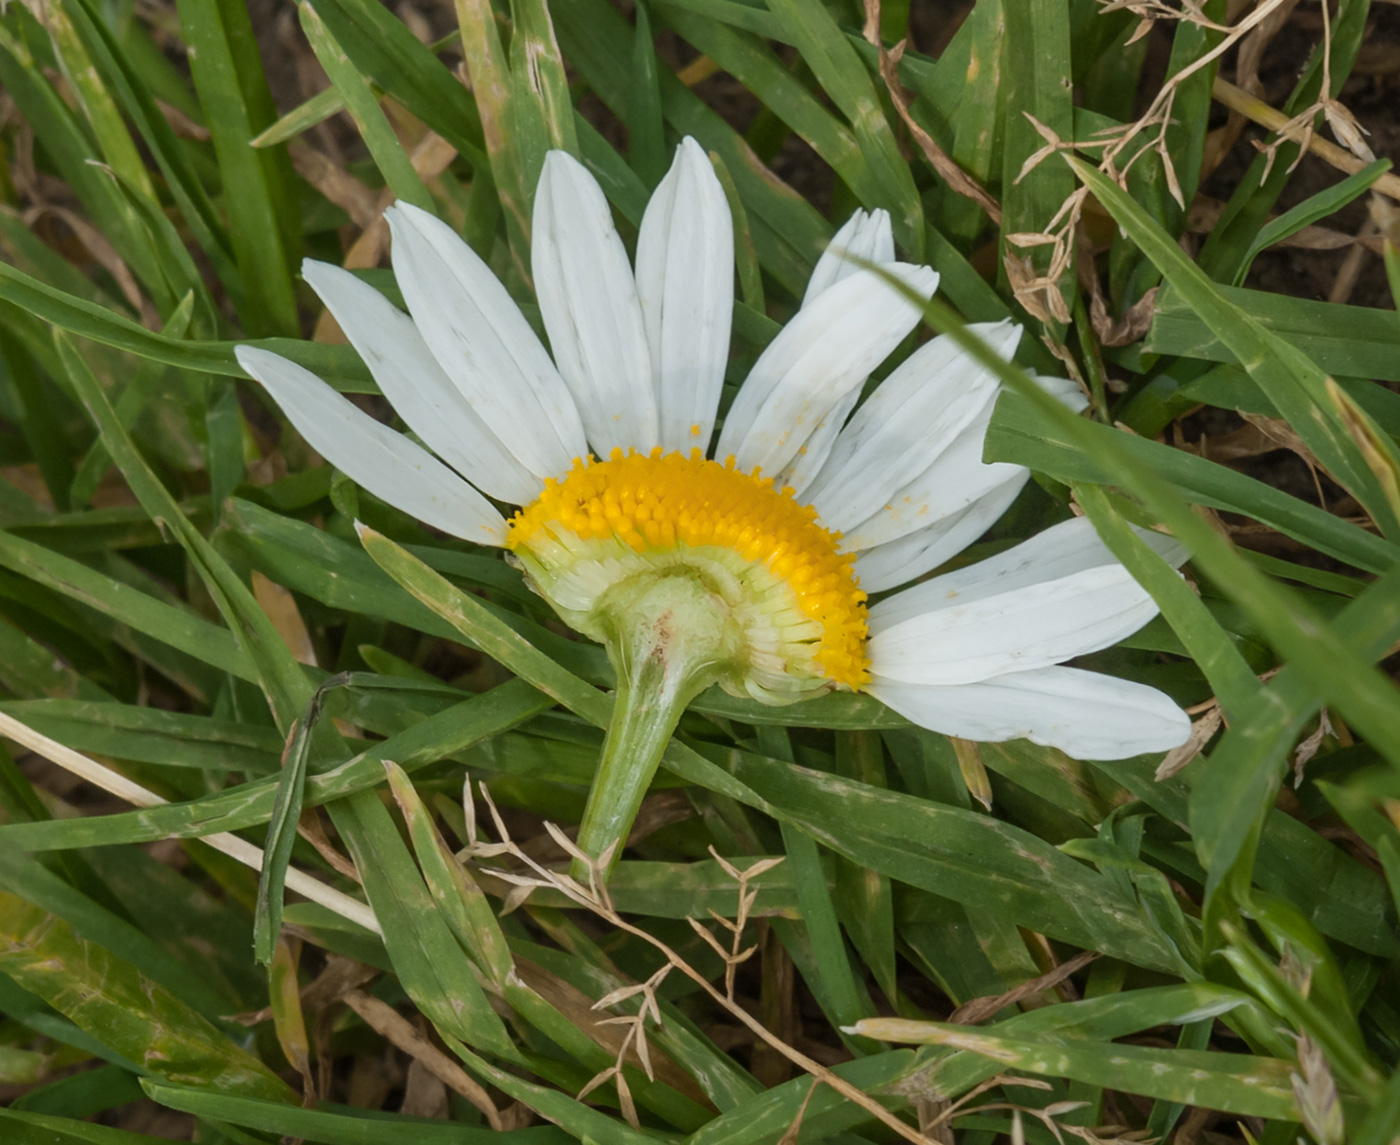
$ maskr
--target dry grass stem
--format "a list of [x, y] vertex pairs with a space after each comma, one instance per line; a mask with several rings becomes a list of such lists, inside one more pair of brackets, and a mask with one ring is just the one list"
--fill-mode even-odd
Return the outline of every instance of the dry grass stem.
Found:
[[[530, 874], [499, 870], [491, 873], [512, 884], [552, 888], [612, 926], [648, 944], [666, 959], [668, 964], [689, 979], [759, 1040], [807, 1073], [858, 1106], [906, 1140], [919, 1145], [934, 1145], [930, 1140], [857, 1087], [769, 1031], [732, 998], [712, 985], [706, 976], [686, 962], [669, 945], [623, 918], [614, 908], [602, 878], [611, 856], [586, 856], [552, 824], [545, 825], [563, 848], [576, 858], [581, 857], [589, 872], [588, 887], [565, 873], [542, 866], [512, 840], [484, 785], [477, 786], [489, 809], [501, 842], [496, 844], [476, 842], [476, 820], [474, 810], [467, 810], [469, 844], [465, 854], [475, 859], [508, 855], [530, 870]], [[466, 787], [466, 802], [470, 808], [472, 796], [470, 784]], [[688, 920], [694, 928], [700, 925], [693, 918]]]
[[[112, 769], [36, 731], [8, 714], [0, 713], [0, 734], [20, 744], [58, 766], [137, 807], [154, 807], [169, 802], [157, 794], [128, 779]], [[286, 873], [286, 887], [376, 934], [383, 934], [370, 907], [290, 866]], [[262, 869], [264, 858], [262, 849], [230, 833], [215, 833], [199, 837], [201, 841], [257, 871]]]

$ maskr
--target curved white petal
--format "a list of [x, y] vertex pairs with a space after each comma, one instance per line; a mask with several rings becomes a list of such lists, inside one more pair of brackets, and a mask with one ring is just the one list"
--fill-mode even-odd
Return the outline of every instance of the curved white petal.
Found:
[[895, 254], [891, 223], [888, 212], [881, 208], [869, 213], [858, 208], [829, 242], [812, 273], [801, 305], [807, 306], [826, 290], [861, 267], [860, 259], [868, 263], [883, 264], [895, 261]]
[[[1014, 585], [1003, 592], [974, 583], [929, 604], [928, 610], [891, 623], [888, 612], [877, 621], [872, 611], [868, 651], [872, 673], [903, 682], [944, 685], [973, 683], [1007, 673], [1046, 667], [1109, 646], [1136, 631], [1158, 612], [1154, 601], [1121, 565], [1106, 565], [1028, 584], [1015, 584], [1015, 576], [1006, 579]], [[904, 612], [898, 593], [885, 604]]]
[[504, 545], [507, 529], [505, 520], [486, 498], [412, 441], [370, 417], [306, 369], [275, 354], [249, 346], [238, 346], [235, 351], [240, 366], [265, 386], [304, 438], [336, 467], [372, 493], [422, 521], [452, 535], [481, 544]]
[[[918, 349], [874, 390], [839, 436], [828, 461], [806, 494], [828, 529], [845, 530], [873, 515], [899, 490], [919, 476], [992, 401], [999, 385], [995, 374], [979, 363], [946, 334]], [[1010, 321], [968, 327], [1008, 361], [1020, 340], [1021, 328]]]
[[480, 489], [499, 499], [526, 505], [540, 496], [541, 480], [524, 467], [494, 434], [439, 367], [412, 321], [374, 288], [340, 267], [307, 259], [303, 264], [303, 275], [324, 302], [371, 371], [382, 392], [405, 422], [434, 452]]
[[1030, 376], [1042, 390], [1058, 399], [1076, 413], [1080, 413], [1089, 406], [1089, 400], [1078, 383], [1070, 379], [1043, 375], [1031, 371]]
[[986, 742], [1023, 738], [1044, 746], [1058, 748], [1079, 759], [1118, 760], [1149, 752], [1164, 752], [1184, 743], [1190, 734], [1190, 719], [1166, 694], [1142, 684], [1071, 668], [1055, 667], [1001, 676], [971, 685], [938, 688], [875, 679], [867, 690], [895, 711], [922, 727], [949, 735]]
[[840, 400], [818, 423], [816, 427], [777, 479], [777, 485], [791, 487], [798, 498], [807, 502], [806, 491], [827, 461], [842, 429], [846, 424], [862, 393], [862, 387], [857, 387]]
[[[1016, 475], [1027, 473], [1024, 467], [1009, 462], [982, 462], [985, 439], [995, 408], [995, 402], [989, 402], [954, 438], [922, 473], [889, 496], [885, 503], [865, 520], [843, 528], [842, 547], [848, 551], [863, 551], [890, 543], [935, 525], [1002, 487]], [[1033, 375], [1039, 385], [1078, 412], [1088, 403], [1072, 381]]]
[[491, 430], [526, 469], [540, 478], [564, 475], [574, 459], [587, 453], [582, 423], [572, 397], [536, 334], [487, 265], [441, 219], [401, 201], [385, 211], [393, 236], [392, 259], [394, 273], [415, 323], [434, 358]]
[[652, 380], [652, 362], [633, 273], [604, 195], [593, 176], [573, 157], [557, 149], [547, 154], [535, 197], [531, 257], [536, 292], [558, 369], [575, 398], [591, 446], [604, 458], [615, 448], [648, 451], [660, 442], [657, 403]]
[[[932, 579], [894, 595], [874, 606], [869, 613], [872, 633], [886, 630], [907, 620], [935, 610], [959, 608], [987, 598], [1005, 596], [1098, 569], [1127, 572], [1100, 538], [1088, 518], [1074, 518], [1060, 523], [993, 557]], [[1174, 538], [1148, 530], [1134, 529], [1164, 560], [1177, 567], [1188, 558], [1187, 550]]]
[[654, 192], [643, 217], [637, 245], [636, 287], [649, 349], [658, 404], [660, 443], [666, 451], [709, 448], [728, 356], [734, 292], [733, 224], [725, 195], [704, 150], [692, 137], [686, 137], [678, 148], [671, 169]]
[[868, 593], [881, 592], [909, 582], [951, 559], [984, 534], [1012, 504], [1029, 478], [1029, 471], [1021, 467], [1008, 466], [1009, 473], [999, 484], [964, 507], [931, 524], [897, 539], [859, 552], [855, 568], [862, 589]]
[[[883, 277], [870, 270], [859, 270], [840, 281], [798, 312], [765, 350], [750, 373], [728, 413], [717, 450], [717, 457], [735, 456], [738, 467], [746, 472], [758, 466], [771, 475], [781, 472], [822, 420], [844, 396], [861, 386], [868, 375], [918, 323], [921, 309]], [[932, 295], [939, 276], [927, 267], [889, 263], [882, 269], [924, 299]]]
[[842, 547], [847, 551], [863, 551], [901, 538], [932, 525], [966, 508], [1019, 474], [1028, 472], [1025, 467], [1008, 463], [985, 463], [981, 459], [986, 431], [992, 415], [992, 406], [991, 402], [949, 444], [919, 476], [893, 493], [870, 518], [843, 530]]

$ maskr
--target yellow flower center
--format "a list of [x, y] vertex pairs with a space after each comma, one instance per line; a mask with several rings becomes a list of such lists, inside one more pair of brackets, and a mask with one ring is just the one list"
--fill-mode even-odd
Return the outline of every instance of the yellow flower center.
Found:
[[839, 536], [820, 525], [814, 508], [797, 503], [790, 489], [775, 489], [773, 480], [737, 470], [732, 457], [723, 464], [703, 458], [699, 450], [663, 454], [659, 448], [646, 455], [615, 450], [607, 462], [578, 460], [562, 480], [547, 480], [541, 498], [515, 515], [506, 546], [521, 559], [545, 596], [569, 619], [587, 612], [610, 585], [644, 567], [651, 570], [684, 565], [703, 574], [743, 626], [751, 653], [743, 690], [778, 703], [802, 697], [775, 680], [775, 670], [857, 690], [868, 680], [866, 595], [859, 588], [852, 555], [837, 551]]

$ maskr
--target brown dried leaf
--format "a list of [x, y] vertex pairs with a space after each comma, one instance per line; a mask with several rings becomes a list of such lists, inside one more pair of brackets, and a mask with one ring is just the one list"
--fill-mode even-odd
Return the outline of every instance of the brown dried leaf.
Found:
[[156, 106], [174, 132], [179, 137], [198, 142], [208, 142], [212, 137], [208, 129], [195, 121], [178, 108], [155, 96]]
[[894, 107], [927, 160], [953, 191], [978, 203], [993, 221], [999, 225], [1002, 217], [1001, 205], [950, 157], [914, 118], [910, 111], [910, 98], [898, 77], [898, 65], [908, 41], [902, 41], [891, 50], [886, 49], [879, 35], [880, 13], [880, 0], [865, 0], [865, 37], [877, 50], [881, 76], [884, 80]]
[[252, 574], [252, 588], [258, 604], [268, 617], [297, 662], [313, 667], [317, 666], [316, 654], [307, 627], [289, 590], [266, 577], [255, 569]]
[[982, 760], [978, 744], [974, 741], [951, 736], [949, 740], [953, 747], [961, 776], [970, 795], [987, 811], [991, 812], [993, 799], [988, 775]]
[[1223, 714], [1217, 705], [1208, 710], [1193, 724], [1187, 742], [1168, 752], [1154, 774], [1154, 780], [1162, 781], [1176, 774], [1194, 759], [1220, 728], [1223, 722]]
[[353, 990], [343, 995], [343, 1001], [369, 1025], [396, 1047], [423, 1065], [425, 1069], [480, 1110], [492, 1128], [498, 1130], [502, 1127], [499, 1112], [487, 1092], [456, 1063], [435, 1046], [406, 1019], [385, 1002], [359, 990]]
[[1019, 985], [1000, 995], [974, 999], [956, 1009], [948, 1019], [949, 1023], [972, 1025], [986, 1020], [1004, 1008], [1041, 991], [1051, 989], [1100, 956], [1097, 951], [1084, 951], [1046, 973]]
[[376, 193], [328, 156], [302, 141], [288, 143], [287, 151], [296, 172], [330, 201], [345, 210], [358, 227], [365, 229], [373, 225], [380, 217], [381, 211]]
[[620, 1073], [618, 1066], [614, 1065], [601, 1071], [588, 1081], [578, 1092], [575, 1096], [576, 1100], [582, 1101], [586, 1096]]
[[298, 825], [299, 834], [310, 842], [320, 855], [339, 873], [357, 883], [362, 882], [357, 869], [352, 861], [337, 850], [329, 839], [317, 808], [311, 806], [303, 811]]
[[1302, 741], [1296, 749], [1293, 762], [1294, 780], [1294, 789], [1300, 787], [1304, 777], [1304, 771], [1307, 764], [1316, 754], [1325, 738], [1336, 734], [1327, 709], [1323, 707], [1320, 712], [1318, 728]]
[[1374, 162], [1376, 157], [1373, 151], [1363, 138], [1363, 134], [1370, 134], [1359, 123], [1347, 108], [1335, 100], [1329, 100], [1324, 106], [1324, 113], [1328, 123], [1339, 142], [1356, 156], [1368, 163]]
[[402, 1115], [446, 1120], [449, 1110], [448, 1087], [420, 1062], [414, 1059], [409, 1065], [406, 1077], [404, 1097], [399, 1110]]
[[1090, 306], [1090, 318], [1092, 327], [1101, 345], [1112, 347], [1128, 345], [1139, 340], [1145, 336], [1151, 324], [1159, 288], [1153, 286], [1117, 320], [1110, 319], [1102, 292], [1098, 290], [1093, 290]]

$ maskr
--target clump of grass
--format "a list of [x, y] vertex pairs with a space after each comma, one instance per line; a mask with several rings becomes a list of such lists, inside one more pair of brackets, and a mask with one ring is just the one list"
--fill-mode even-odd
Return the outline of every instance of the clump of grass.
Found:
[[[1400, 639], [1400, 337], [1394, 312], [1351, 303], [1369, 257], [1400, 295], [1394, 178], [1340, 98], [1371, 24], [1363, 0], [1294, 13], [1311, 49], [1276, 106], [1258, 88], [1289, 6], [976, 0], [950, 35], [915, 5], [785, 0], [751, 3], [476, 0], [392, 11], [371, 0], [315, 0], [257, 19], [236, 2], [130, 6], [53, 0], [0, 13], [0, 736], [0, 937], [0, 1140], [32, 1143], [250, 1142], [781, 1145], [799, 1141], [1251, 1141], [1383, 1144], [1400, 1138], [1400, 882], [1400, 695], [1384, 670]], [[530, 201], [547, 150], [568, 149], [599, 177], [627, 240], [682, 135], [711, 152], [738, 222], [734, 383], [791, 314], [832, 227], [858, 206], [889, 211], [901, 252], [942, 275], [926, 321], [986, 353], [962, 324], [1011, 316], [1029, 326], [989, 432], [986, 458], [1030, 465], [1037, 477], [972, 557], [1082, 513], [1158, 602], [1162, 617], [1090, 665], [1165, 690], [1197, 717], [1191, 743], [1167, 756], [1083, 763], [1025, 741], [976, 745], [920, 730], [862, 694], [770, 709], [708, 691], [690, 706], [612, 876], [572, 841], [611, 711], [602, 651], [565, 636], [499, 554], [434, 534], [326, 467], [236, 364], [234, 344], [251, 342], [293, 358], [386, 417], [367, 370], [296, 273], [305, 255], [347, 266], [393, 297], [384, 209], [398, 198], [446, 218], [527, 305]], [[1285, 242], [1307, 251], [1347, 246], [1329, 303], [1251, 288], [1251, 268]], [[1185, 581], [1156, 559], [1128, 525], [1166, 527], [1192, 550]], [[1025, 370], [1074, 378], [1091, 402], [1075, 417], [1028, 382]], [[1374, 222], [1337, 222], [1338, 211], [1370, 201]]]

